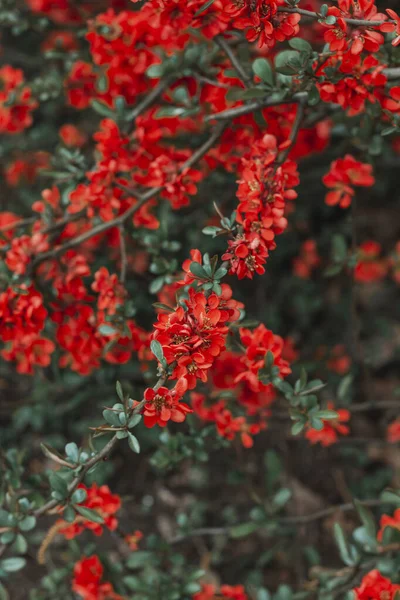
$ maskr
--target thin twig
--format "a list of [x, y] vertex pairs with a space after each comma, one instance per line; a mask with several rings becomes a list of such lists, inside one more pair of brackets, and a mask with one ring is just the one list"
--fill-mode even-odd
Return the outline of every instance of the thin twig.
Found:
[[[118, 227], [123, 224], [137, 212], [154, 196], [164, 189], [164, 186], [157, 186], [146, 191], [144, 194], [140, 195], [128, 188], [127, 191], [134, 193], [139, 201], [122, 214], [110, 221], [102, 223], [99, 225], [70, 240], [64, 244], [48, 251], [37, 255], [33, 262], [33, 269], [46, 260], [55, 257], [95, 236], [103, 233], [114, 227]], [[206, 154], [208, 150], [212, 147], [223, 131], [224, 126], [218, 126], [202, 146], [199, 147], [191, 156], [179, 169], [181, 173], [188, 169], [196, 162]]]
[[214, 120], [229, 120], [255, 111], [260, 109], [280, 105], [291, 104], [298, 103], [305, 100], [308, 96], [308, 92], [304, 91], [294, 93], [291, 97], [283, 99], [282, 98], [278, 99], [273, 96], [267, 97], [263, 100], [258, 100], [248, 104], [209, 115], [205, 117], [205, 121], [208, 122]]
[[[393, 20], [377, 21], [358, 19], [343, 17], [343, 20], [348, 24], [358, 26], [373, 27], [377, 27], [389, 23], [393, 24], [397, 23]], [[291, 14], [298, 14], [314, 19], [323, 19], [322, 15], [308, 10], [297, 8], [289, 8], [282, 6], [278, 7], [278, 12], [283, 12]]]
[[120, 281], [123, 285], [125, 283], [127, 267], [127, 254], [126, 250], [125, 231], [124, 226], [122, 223], [119, 228], [120, 244], [120, 258], [121, 262]]
[[252, 79], [246, 72], [236, 55], [223, 37], [218, 36], [215, 40], [218, 45], [228, 57], [232, 65], [247, 88], [252, 85]]

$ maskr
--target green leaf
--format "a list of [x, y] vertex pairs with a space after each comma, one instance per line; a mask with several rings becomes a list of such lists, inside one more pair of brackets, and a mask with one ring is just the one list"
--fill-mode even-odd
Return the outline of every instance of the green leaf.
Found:
[[301, 52], [306, 52], [311, 53], [313, 49], [311, 45], [305, 40], [301, 38], [293, 38], [289, 40], [289, 46], [292, 48]]
[[28, 545], [26, 540], [24, 536], [20, 534], [19, 533], [16, 537], [15, 541], [12, 548], [13, 551], [19, 554], [23, 554], [27, 551]]
[[75, 504], [78, 504], [83, 503], [87, 496], [87, 491], [83, 488], [77, 488], [73, 493], [71, 497], [71, 502]]
[[36, 518], [32, 515], [26, 515], [18, 524], [18, 526], [20, 530], [25, 532], [30, 531], [35, 527], [36, 523]]
[[400, 507], [400, 493], [396, 491], [392, 490], [384, 490], [381, 495], [381, 499], [383, 503], [394, 504]]
[[314, 416], [320, 419], [335, 419], [339, 417], [338, 413], [332, 410], [320, 410], [315, 413], [314, 412]]
[[298, 72], [300, 69], [299, 59], [300, 55], [298, 51], [292, 50], [284, 50], [276, 55], [275, 60], [275, 65], [276, 71], [285, 75], [291, 76]]
[[263, 58], [257, 58], [252, 65], [253, 72], [265, 83], [272, 87], [274, 84], [274, 80], [273, 73], [271, 65], [267, 59]]
[[139, 414], [135, 414], [131, 416], [128, 422], [128, 428], [133, 428], [138, 425], [141, 420], [142, 420], [142, 416]]
[[6, 589], [2, 584], [0, 581], [0, 600], [10, 600], [10, 597]]
[[196, 17], [203, 13], [205, 11], [212, 5], [215, 0], [207, 0], [197, 11], [194, 15], [194, 17]]
[[159, 78], [163, 75], [164, 71], [164, 65], [161, 63], [157, 64], [153, 64], [148, 68], [146, 73], [149, 78]]
[[242, 92], [241, 96], [240, 96], [242, 100], [252, 99], [257, 98], [265, 98], [267, 95], [267, 90], [261, 87], [252, 87]]
[[76, 514], [74, 508], [71, 506], [67, 506], [64, 511], [63, 513], [63, 517], [67, 522], [71, 523], [75, 520]]
[[91, 105], [95, 112], [96, 112], [101, 116], [109, 118], [115, 118], [115, 112], [108, 106], [102, 102], [96, 99], [92, 99], [91, 101]]
[[109, 409], [105, 409], [102, 414], [104, 419], [107, 423], [108, 424], [114, 427], [120, 427], [120, 423], [118, 413]]
[[66, 444], [65, 448], [65, 452], [67, 456], [72, 462], [77, 463], [79, 459], [79, 450], [77, 444], [73, 442]]
[[259, 524], [252, 522], [242, 523], [242, 524], [231, 527], [229, 531], [231, 538], [239, 538], [248, 536], [259, 528]]
[[62, 498], [64, 498], [68, 496], [68, 486], [66, 482], [61, 476], [56, 473], [52, 473], [49, 477], [49, 479], [50, 485], [52, 489], [60, 494]]
[[164, 356], [163, 349], [160, 343], [156, 340], [152, 340], [150, 344], [150, 347], [151, 351], [158, 361], [160, 363], [163, 365], [167, 364], [166, 363]]
[[11, 558], [5, 559], [0, 562], [0, 568], [7, 572], [15, 572], [20, 570], [25, 566], [26, 562], [25, 558], [19, 557], [13, 557]]
[[202, 229], [202, 233], [206, 235], [211, 235], [214, 237], [216, 236], [217, 232], [221, 231], [221, 229], [220, 227], [212, 226], [208, 226]]
[[208, 280], [209, 278], [207, 275], [206, 271], [204, 270], [203, 266], [196, 262], [192, 262], [190, 266], [190, 272], [194, 275], [200, 279]]
[[77, 505], [76, 504], [75, 508], [77, 512], [81, 514], [84, 518], [88, 520], [99, 524], [103, 524], [104, 520], [102, 516], [93, 510], [83, 506]]
[[131, 433], [129, 431], [128, 439], [128, 443], [132, 451], [139, 454], [140, 452], [140, 446], [139, 442], [135, 436]]
[[124, 396], [121, 384], [118, 380], [116, 383], [116, 391], [118, 396], [122, 403], [124, 400]]
[[305, 425], [306, 424], [300, 421], [297, 421], [292, 425], [291, 430], [292, 435], [297, 435], [304, 429]]
[[111, 326], [106, 324], [103, 324], [98, 327], [98, 330], [101, 335], [108, 336], [118, 333], [118, 330]]
[[364, 506], [358, 500], [354, 499], [354, 504], [363, 524], [368, 535], [369, 536], [374, 539], [376, 538], [376, 527], [375, 520], [370, 510]]
[[335, 24], [337, 19], [336, 18], [334, 15], [328, 15], [325, 20], [325, 23], [329, 25], [333, 25]]
[[348, 373], [341, 381], [338, 387], [337, 395], [339, 399], [343, 400], [347, 397], [349, 389], [353, 381], [353, 375], [349, 374]]
[[289, 500], [292, 494], [289, 488], [282, 488], [277, 492], [273, 498], [273, 503], [276, 507], [280, 508], [284, 506]]
[[334, 535], [339, 551], [341, 557], [345, 564], [350, 566], [354, 564], [354, 560], [351, 556], [347, 541], [344, 534], [343, 530], [340, 524], [336, 522], [333, 527]]

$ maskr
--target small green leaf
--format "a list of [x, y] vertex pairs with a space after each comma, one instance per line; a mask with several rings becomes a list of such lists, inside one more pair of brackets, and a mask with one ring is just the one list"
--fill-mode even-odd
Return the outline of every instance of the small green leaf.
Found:
[[164, 71], [164, 66], [161, 62], [160, 64], [154, 64], [152, 65], [148, 68], [146, 73], [149, 78], [159, 78], [163, 75]]
[[151, 351], [158, 361], [160, 363], [163, 365], [167, 364], [166, 363], [164, 356], [163, 349], [160, 343], [158, 340], [152, 340], [150, 344], [150, 347]]
[[325, 23], [329, 25], [333, 25], [335, 24], [337, 19], [336, 18], [334, 15], [328, 15], [325, 20]]
[[64, 511], [63, 513], [63, 517], [67, 522], [71, 523], [75, 520], [76, 516], [76, 514], [74, 508], [71, 506], [67, 506]]
[[334, 535], [339, 551], [340, 555], [342, 559], [346, 564], [350, 566], [354, 564], [354, 560], [351, 556], [347, 541], [344, 534], [343, 530], [340, 524], [336, 522], [333, 527]]
[[68, 493], [68, 486], [66, 482], [61, 476], [56, 473], [52, 473], [49, 478], [49, 480], [52, 490], [59, 493], [63, 499], [64, 498], [67, 497]]
[[118, 413], [109, 409], [105, 409], [102, 414], [103, 414], [103, 417], [107, 423], [108, 424], [114, 427], [120, 427], [120, 423]]
[[124, 400], [124, 396], [121, 384], [118, 380], [116, 383], [116, 391], [118, 396], [122, 403]]
[[273, 73], [271, 65], [267, 59], [263, 58], [258, 58], [254, 60], [252, 66], [253, 72], [265, 83], [272, 87], [274, 84], [274, 80]]
[[18, 526], [20, 530], [25, 532], [30, 531], [35, 527], [36, 523], [36, 518], [32, 515], [26, 515], [18, 524]]
[[304, 429], [305, 425], [306, 424], [300, 421], [297, 421], [292, 425], [291, 430], [292, 435], [297, 435]]
[[83, 503], [87, 496], [87, 491], [83, 488], [77, 488], [73, 493], [71, 497], [71, 502], [75, 504], [78, 504]]
[[130, 447], [132, 451], [139, 454], [140, 452], [140, 446], [139, 442], [135, 436], [131, 433], [129, 431], [128, 442]]
[[81, 514], [84, 518], [88, 520], [99, 524], [103, 524], [104, 523], [104, 519], [103, 518], [100, 514], [93, 510], [83, 506], [77, 505], [76, 504], [75, 508], [77, 512]]
[[77, 463], [79, 459], [79, 451], [78, 447], [76, 443], [73, 442], [71, 443], [66, 444], [65, 448], [65, 452], [67, 456], [72, 462]]
[[301, 38], [293, 38], [289, 40], [289, 46], [292, 48], [301, 52], [306, 52], [311, 53], [312, 51], [312, 46], [305, 40]]
[[218, 232], [221, 231], [222, 231], [220, 227], [212, 226], [208, 226], [202, 229], [202, 233], [206, 235], [212, 235], [214, 238]]
[[194, 275], [200, 279], [208, 280], [209, 278], [207, 275], [206, 271], [204, 270], [203, 266], [196, 262], [192, 262], [190, 266], [190, 272]]
[[143, 417], [139, 414], [135, 414], [131, 416], [128, 422], [128, 428], [133, 428], [138, 425], [142, 418]]
[[375, 520], [371, 512], [361, 503], [355, 499], [354, 504], [364, 526], [368, 536], [374, 539], [376, 538], [376, 527]]
[[20, 534], [18, 534], [13, 545], [12, 550], [19, 554], [23, 554], [27, 551], [28, 545], [26, 540], [24, 536]]
[[194, 15], [194, 17], [196, 17], [203, 13], [205, 11], [213, 4], [215, 0], [207, 0], [197, 11]]
[[25, 558], [19, 557], [13, 557], [11, 558], [5, 559], [0, 562], [0, 568], [7, 572], [15, 572], [20, 570], [25, 566], [26, 562]]
[[103, 324], [98, 327], [99, 334], [100, 333], [101, 335], [108, 336], [113, 335], [118, 333], [118, 330], [111, 326], [106, 324]]
[[336, 419], [339, 417], [338, 413], [332, 410], [320, 410], [315, 413], [314, 412], [314, 416], [320, 419]]
[[231, 527], [229, 531], [231, 538], [239, 538], [248, 536], [259, 528], [259, 524], [253, 522], [244, 523]]
[[392, 490], [384, 490], [381, 495], [381, 499], [383, 503], [394, 504], [400, 507], [400, 493], [396, 491]]

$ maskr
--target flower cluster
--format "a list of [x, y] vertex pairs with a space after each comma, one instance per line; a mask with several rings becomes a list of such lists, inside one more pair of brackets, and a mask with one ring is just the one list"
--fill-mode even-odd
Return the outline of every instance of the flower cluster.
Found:
[[7, 344], [0, 354], [6, 360], [17, 362], [17, 371], [21, 373], [32, 374], [34, 365], [45, 367], [49, 364], [55, 347], [53, 342], [42, 335], [48, 313], [44, 305], [43, 296], [32, 286], [22, 285], [18, 291], [10, 288], [0, 294], [0, 339]]
[[225, 599], [238, 600], [248, 600], [248, 596], [245, 591], [244, 587], [241, 585], [233, 586], [227, 585], [223, 585], [218, 589], [215, 585], [211, 584], [202, 584], [202, 588], [200, 592], [193, 595], [193, 600], [213, 600], [217, 598]]
[[323, 446], [327, 447], [337, 442], [339, 435], [348, 435], [350, 432], [349, 426], [345, 424], [350, 420], [351, 414], [347, 409], [335, 409], [333, 402], [328, 402], [327, 407], [330, 410], [335, 410], [338, 416], [334, 419], [322, 419], [323, 427], [320, 429], [316, 429], [309, 425], [304, 436], [313, 444], [319, 443]]
[[198, 380], [206, 382], [209, 370], [216, 359], [224, 349], [228, 330], [228, 324], [236, 320], [240, 314], [239, 310], [240, 304], [232, 299], [232, 289], [226, 284], [221, 284], [221, 295], [213, 293], [207, 296], [204, 292], [197, 291], [193, 288], [189, 288], [189, 298], [171, 312], [159, 314], [157, 322], [154, 326], [155, 330], [153, 338], [161, 344], [166, 363], [172, 367], [171, 380], [183, 378], [187, 381], [187, 389], [194, 389]]
[[242, 2], [228, 1], [225, 7], [225, 12], [231, 19], [231, 26], [237, 29], [246, 31], [246, 37], [249, 42], [253, 42], [258, 41], [258, 46], [261, 47], [273, 48], [277, 42], [281, 42], [296, 36], [299, 31], [300, 14], [290, 14], [283, 11], [278, 13], [278, 7], [284, 7], [285, 3], [281, 0], [243, 0]]
[[400, 585], [393, 584], [388, 578], [383, 576], [376, 568], [365, 575], [362, 580], [361, 585], [353, 590], [355, 595], [356, 600], [394, 600], [397, 592], [400, 590]]
[[97, 555], [88, 556], [83, 558], [75, 564], [73, 573], [72, 586], [72, 590], [83, 600], [123, 600], [121, 596], [115, 592], [111, 583], [102, 581], [104, 569]]
[[368, 164], [357, 161], [352, 155], [348, 154], [341, 158], [336, 160], [331, 163], [329, 172], [323, 178], [324, 185], [331, 190], [326, 194], [325, 199], [326, 204], [330, 206], [338, 205], [342, 208], [348, 208], [351, 204], [352, 199], [355, 194], [354, 186], [367, 187], [374, 185], [375, 181], [372, 172], [372, 166]]
[[239, 202], [237, 213], [237, 221], [240, 225], [240, 232], [234, 240], [229, 240], [229, 249], [221, 258], [230, 262], [230, 273], [237, 275], [239, 279], [247, 278], [253, 278], [254, 273], [261, 274], [265, 272], [264, 265], [270, 251], [276, 247], [275, 236], [282, 233], [286, 229], [287, 223], [285, 216], [285, 201], [295, 199], [297, 195], [293, 189], [299, 182], [296, 164], [290, 160], [286, 160], [280, 165], [279, 158], [279, 152], [284, 150], [284, 146], [278, 146], [276, 137], [267, 133], [258, 142], [254, 143], [250, 155], [241, 161], [241, 175], [237, 195]]
[[[86, 491], [86, 499], [82, 502], [81, 506], [88, 508], [97, 513], [103, 518], [105, 527], [112, 531], [117, 528], [118, 522], [115, 513], [121, 508], [121, 500], [119, 496], [111, 493], [108, 485], [97, 486], [94, 482], [89, 489], [84, 484], [80, 484], [77, 488]], [[66, 524], [65, 527], [60, 528], [59, 532], [67, 539], [72, 539], [87, 529], [91, 530], [96, 536], [101, 536], [103, 532], [103, 526], [90, 520], [80, 518], [71, 524]], [[60, 525], [63, 523], [60, 520]]]
[[32, 124], [32, 112], [37, 106], [37, 102], [33, 99], [31, 89], [25, 83], [23, 72], [8, 65], [6, 65], [0, 68], [0, 133], [18, 134]]

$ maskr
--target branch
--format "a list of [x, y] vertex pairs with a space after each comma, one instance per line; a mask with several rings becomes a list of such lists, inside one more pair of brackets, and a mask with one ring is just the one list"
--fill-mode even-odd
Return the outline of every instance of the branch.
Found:
[[[154, 196], [164, 189], [164, 186], [158, 186], [148, 190], [142, 195], [138, 195], [134, 190], [126, 189], [129, 193], [135, 193], [139, 199], [137, 203], [132, 206], [121, 215], [110, 221], [102, 223], [99, 225], [70, 240], [62, 245], [46, 252], [37, 255], [33, 262], [33, 268], [35, 268], [45, 260], [56, 257], [68, 250], [86, 241], [96, 235], [103, 233], [113, 227], [118, 227], [122, 225], [131, 217]], [[178, 171], [180, 173], [191, 167], [194, 163], [201, 159], [214, 144], [221, 134], [225, 125], [216, 128], [203, 145], [198, 148], [187, 161], [185, 161]]]
[[283, 164], [287, 158], [290, 151], [293, 147], [295, 143], [300, 129], [304, 114], [305, 104], [307, 100], [307, 96], [303, 96], [303, 97], [299, 99], [299, 104], [297, 110], [295, 119], [289, 136], [290, 144], [281, 154], [278, 158], [278, 164]]
[[308, 98], [308, 92], [303, 91], [294, 93], [291, 97], [284, 99], [276, 99], [272, 96], [268, 97], [264, 100], [258, 100], [239, 107], [230, 109], [209, 115], [205, 117], [205, 121], [208, 122], [212, 120], [226, 120], [235, 118], [255, 111], [261, 108], [263, 108], [287, 104], [298, 103]]
[[252, 86], [252, 77], [248, 75], [232, 49], [223, 37], [216, 37], [215, 42], [216, 40], [217, 45], [222, 49], [229, 59], [232, 65], [247, 88]]
[[125, 282], [127, 266], [127, 257], [125, 237], [125, 230], [123, 225], [120, 225], [119, 230], [120, 240], [120, 256], [121, 262], [120, 281], [123, 285]]
[[[310, 514], [296, 516], [282, 517], [277, 517], [277, 521], [281, 524], [306, 524], [323, 519], [324, 518], [333, 515], [338, 512], [348, 512], [357, 510], [355, 505], [352, 503], [346, 503], [344, 504], [332, 506]], [[183, 535], [177, 536], [168, 541], [171, 544], [179, 543], [190, 537], [222, 535], [230, 535], [230, 531], [241, 524], [227, 527], [206, 527], [193, 530]], [[359, 502], [362, 506], [369, 507], [375, 507], [380, 506], [383, 502], [379, 499], [371, 499], [369, 500], [360, 500]]]
[[[390, 19], [383, 21], [371, 21], [367, 20], [350, 18], [342, 17], [344, 21], [348, 24], [358, 26], [372, 27], [376, 27], [380, 26], [384, 24], [391, 23], [395, 24], [395, 21]], [[278, 7], [278, 12], [282, 12], [292, 14], [298, 14], [314, 19], [323, 19], [323, 16], [315, 12], [303, 9], [297, 8], [288, 8], [282, 6]]]

